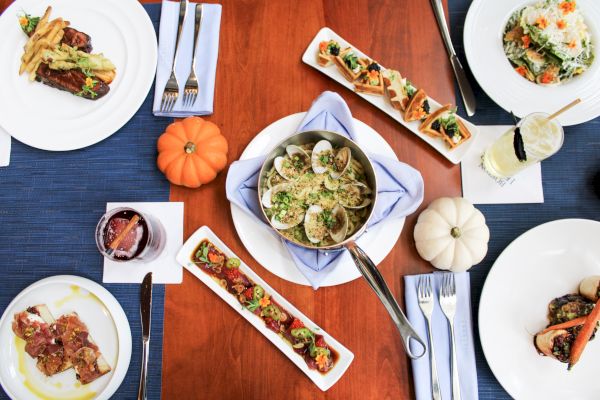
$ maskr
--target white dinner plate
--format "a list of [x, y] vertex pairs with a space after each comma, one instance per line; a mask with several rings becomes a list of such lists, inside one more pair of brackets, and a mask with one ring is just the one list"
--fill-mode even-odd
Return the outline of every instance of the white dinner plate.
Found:
[[464, 48], [471, 71], [482, 88], [496, 103], [507, 111], [512, 111], [519, 117], [523, 117], [533, 112], [541, 112], [552, 113], [558, 110], [576, 98], [582, 98], [582, 103], [558, 117], [561, 124], [567, 126], [586, 122], [600, 115], [600, 60], [597, 54], [600, 48], [600, 3], [596, 0], [578, 0], [577, 5], [581, 10], [592, 35], [592, 41], [595, 48], [596, 58], [590, 69], [579, 76], [557, 86], [543, 86], [528, 81], [516, 73], [504, 53], [502, 39], [507, 21], [514, 12], [529, 4], [535, 4], [538, 0], [474, 0], [469, 8], [464, 27]]
[[[318, 64], [316, 57], [320, 42], [324, 41], [335, 40], [340, 44], [341, 48], [352, 47], [360, 57], [370, 58], [328, 27], [324, 27], [317, 34], [310, 43], [302, 57], [303, 62], [319, 71], [348, 89], [355, 92], [355, 94], [364, 99], [385, 113], [432, 147], [452, 163], [456, 164], [460, 163], [471, 147], [479, 133], [479, 128], [460, 116], [473, 137], [454, 149], [449, 149], [443, 140], [435, 138], [423, 133], [419, 129], [420, 121], [405, 122], [401, 112], [392, 107], [386, 96], [377, 95], [358, 92], [354, 91], [354, 84], [349, 82], [339, 71], [334, 65], [324, 67]], [[441, 107], [440, 103], [430, 97], [428, 99], [433, 111]], [[426, 86], [423, 90], [427, 91]]]
[[[61, 275], [43, 279], [27, 287], [9, 304], [0, 320], [0, 382], [5, 391], [11, 398], [20, 400], [41, 398], [69, 400], [82, 399], [109, 399], [121, 384], [129, 367], [132, 348], [132, 341], [130, 327], [125, 313], [113, 295], [100, 285], [90, 280], [75, 276]], [[12, 330], [13, 315], [37, 304], [46, 304], [55, 319], [66, 313], [76, 312], [89, 329], [91, 336], [112, 369], [109, 373], [86, 385], [81, 385], [76, 379], [74, 369], [70, 369], [51, 377], [46, 377], [36, 368], [36, 361], [24, 352], [24, 341], [16, 337]]]
[[241, 305], [237, 298], [216, 282], [214, 278], [199, 268], [192, 260], [194, 252], [202, 241], [207, 239], [229, 258], [238, 258], [207, 226], [202, 226], [187, 240], [177, 255], [177, 262], [206, 285], [253, 326], [287, 357], [323, 391], [327, 390], [337, 382], [344, 374], [352, 362], [354, 357], [353, 353], [311, 320], [275, 290], [248, 266], [242, 260], [239, 268], [241, 272], [251, 279], [254, 283], [263, 287], [265, 294], [271, 296], [272, 299], [295, 317], [302, 321], [306, 327], [323, 336], [326, 342], [337, 352], [338, 358], [333, 368], [325, 374], [309, 368], [303, 357], [295, 352], [290, 344], [283, 339], [281, 335], [268, 328], [262, 319]]
[[548, 303], [554, 298], [577, 292], [580, 281], [587, 276], [600, 274], [600, 222], [580, 219], [565, 219], [547, 223], [531, 229], [512, 242], [497, 259], [488, 275], [482, 292], [479, 310], [479, 331], [483, 351], [493, 373], [507, 392], [516, 399], [557, 399], [597, 400], [600, 393], [600, 381], [597, 376], [600, 356], [600, 340], [596, 338], [588, 344], [579, 362], [571, 371], [567, 371], [567, 365], [549, 357], [539, 356], [533, 344], [533, 335], [547, 326]]
[[[242, 242], [251, 255], [265, 268], [279, 277], [294, 283], [310, 286], [309, 282], [298, 269], [290, 257], [289, 252], [281, 241], [268, 226], [251, 216], [234, 204], [231, 204], [232, 219], [237, 232]], [[377, 266], [389, 253], [399, 238], [405, 219], [400, 219], [388, 219], [369, 229], [357, 239], [357, 243], [369, 256]], [[288, 136], [295, 134], [306, 112], [290, 115], [274, 122], [254, 137], [239, 158], [243, 160], [265, 155]], [[367, 154], [380, 154], [389, 158], [398, 159], [393, 150], [385, 140], [373, 129], [361, 121], [354, 119], [356, 135], [356, 141]], [[335, 269], [329, 273], [320, 286], [332, 286], [349, 282], [361, 276], [348, 251], [343, 251], [342, 259]]]
[[[147, 13], [137, 0], [105, 0], [101, 1], [87, 0], [17, 0], [8, 7], [0, 17], [0, 31], [2, 38], [0, 49], [0, 111], [0, 126], [16, 139], [33, 147], [46, 150], [61, 151], [77, 149], [92, 145], [112, 135], [131, 119], [143, 102], [153, 82], [157, 60], [157, 45], [155, 31]], [[107, 95], [95, 101], [84, 99], [37, 82], [29, 82], [27, 74], [18, 75], [20, 60], [27, 38], [19, 26], [17, 15], [24, 11], [34, 16], [41, 16], [49, 4], [53, 7], [51, 19], [60, 17], [71, 22], [70, 26], [91, 35], [94, 53], [102, 53], [116, 65], [117, 73]]]

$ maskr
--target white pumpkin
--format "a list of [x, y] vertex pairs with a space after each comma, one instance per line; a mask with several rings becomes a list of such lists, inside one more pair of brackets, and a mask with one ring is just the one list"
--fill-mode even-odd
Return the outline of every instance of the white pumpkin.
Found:
[[485, 222], [483, 214], [464, 198], [450, 198], [444, 197], [433, 201], [419, 216], [414, 232], [414, 237], [417, 251], [422, 258], [430, 262], [435, 268], [457, 272], [465, 271], [481, 261], [487, 253], [489, 237], [489, 230]]

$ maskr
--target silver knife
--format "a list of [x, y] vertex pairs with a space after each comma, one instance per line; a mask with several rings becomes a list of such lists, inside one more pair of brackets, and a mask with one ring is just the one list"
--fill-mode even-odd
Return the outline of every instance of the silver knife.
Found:
[[151, 324], [152, 294], [152, 272], [148, 272], [144, 278], [141, 287], [141, 295], [140, 299], [141, 303], [140, 308], [142, 332], [142, 339], [143, 343], [142, 350], [142, 360], [141, 373], [138, 394], [138, 400], [147, 400], [146, 385], [147, 371], [149, 352], [149, 347]]
[[476, 106], [476, 101], [470, 84], [463, 68], [457, 56], [452, 43], [446, 20], [444, 11], [441, 0], [430, 0], [437, 22], [438, 26], [450, 60], [468, 116], [472, 116], [475, 114]]

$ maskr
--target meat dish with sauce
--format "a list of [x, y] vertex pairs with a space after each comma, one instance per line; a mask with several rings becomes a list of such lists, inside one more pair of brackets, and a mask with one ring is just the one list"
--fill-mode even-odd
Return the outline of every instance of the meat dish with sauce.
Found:
[[339, 357], [337, 352], [327, 344], [323, 336], [306, 327], [302, 321], [293, 315], [274, 300], [270, 294], [265, 291], [263, 287], [255, 283], [239, 269], [241, 262], [236, 258], [229, 258], [212, 243], [205, 239], [196, 247], [191, 256], [191, 261], [201, 270], [212, 277], [223, 288], [237, 299], [242, 306], [262, 320], [268, 329], [276, 333], [293, 348], [294, 352], [301, 356], [309, 368], [324, 374], [332, 369]]

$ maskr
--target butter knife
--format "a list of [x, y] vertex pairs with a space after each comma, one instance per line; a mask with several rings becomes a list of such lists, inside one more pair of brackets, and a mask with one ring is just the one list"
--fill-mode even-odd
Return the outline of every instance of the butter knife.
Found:
[[463, 68], [457, 56], [452, 43], [444, 12], [443, 6], [441, 0], [430, 0], [437, 22], [441, 35], [451, 63], [468, 116], [472, 116], [475, 114], [476, 106], [476, 101], [470, 84]]
[[150, 332], [151, 324], [152, 294], [152, 272], [148, 272], [144, 278], [141, 287], [141, 295], [140, 299], [141, 303], [140, 308], [142, 332], [142, 340], [143, 344], [142, 349], [142, 360], [140, 380], [138, 394], [138, 400], [147, 400], [146, 386], [149, 351]]

